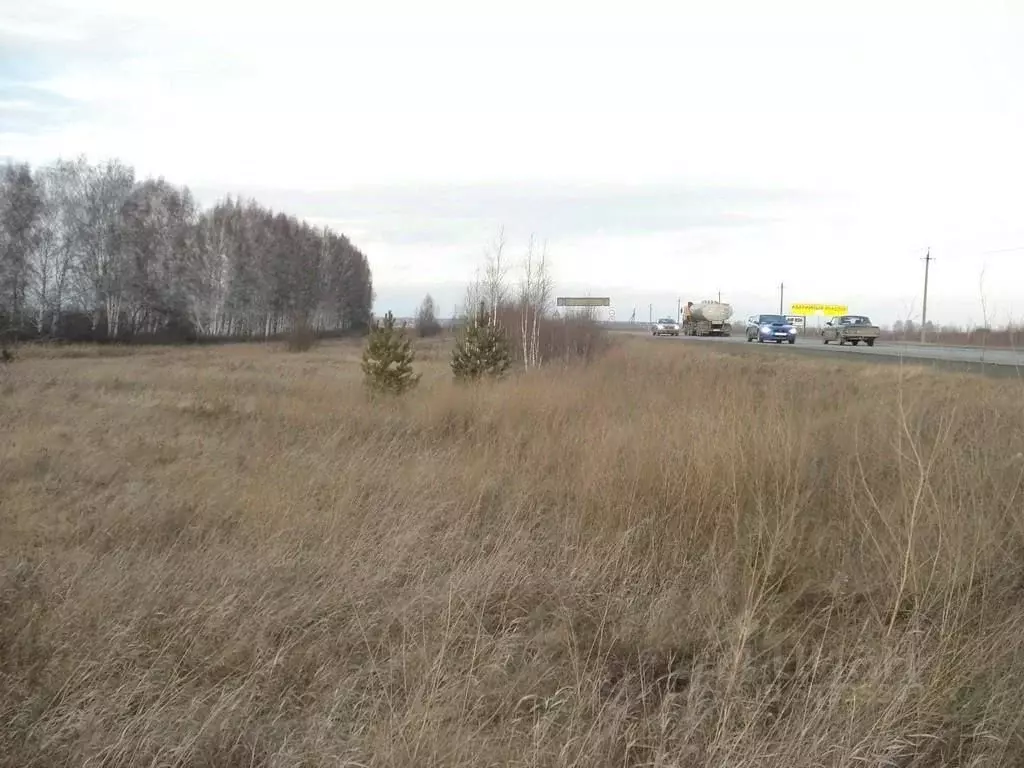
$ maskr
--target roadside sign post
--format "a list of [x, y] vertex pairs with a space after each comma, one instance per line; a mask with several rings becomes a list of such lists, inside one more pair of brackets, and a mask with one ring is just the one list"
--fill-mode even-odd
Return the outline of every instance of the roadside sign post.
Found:
[[790, 305], [790, 314], [793, 316], [815, 317], [817, 321], [817, 329], [820, 330], [822, 326], [821, 319], [824, 317], [838, 317], [849, 313], [849, 305], [841, 304], [811, 303], [794, 303]]
[[834, 317], [849, 314], [849, 307], [844, 304], [802, 303], [794, 303], [790, 305], [790, 314], [795, 315], [812, 315], [817, 314], [829, 317]]
[[557, 306], [564, 307], [610, 307], [610, 297], [557, 297], [556, 302]]
[[[556, 297], [556, 306], [569, 308], [572, 307], [585, 308], [610, 307], [610, 297], [591, 297]], [[610, 310], [610, 315], [614, 318], [614, 312]], [[565, 318], [568, 319], [568, 314]]]

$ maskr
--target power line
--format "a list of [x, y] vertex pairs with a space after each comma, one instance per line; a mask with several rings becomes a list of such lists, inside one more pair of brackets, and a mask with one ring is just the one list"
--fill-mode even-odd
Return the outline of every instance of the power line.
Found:
[[1024, 250], [1024, 245], [1012, 247], [992, 250], [982, 252], [981, 255], [985, 255], [1005, 253], [1011, 252], [1020, 251]]

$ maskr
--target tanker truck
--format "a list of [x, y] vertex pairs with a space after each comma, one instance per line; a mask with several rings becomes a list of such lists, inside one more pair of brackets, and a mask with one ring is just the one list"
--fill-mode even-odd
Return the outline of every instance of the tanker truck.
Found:
[[730, 304], [717, 301], [703, 300], [698, 303], [687, 302], [681, 327], [683, 335], [694, 336], [729, 336], [731, 332], [731, 325], [728, 321], [732, 314], [732, 308]]

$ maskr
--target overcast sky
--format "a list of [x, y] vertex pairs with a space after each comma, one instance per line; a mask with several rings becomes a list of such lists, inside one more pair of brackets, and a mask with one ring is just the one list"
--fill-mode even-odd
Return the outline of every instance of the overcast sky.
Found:
[[39, 164], [84, 153], [92, 162], [117, 156], [147, 173], [190, 185], [206, 204], [227, 192], [244, 194], [348, 234], [371, 260], [380, 310], [407, 314], [429, 289], [447, 315], [499, 227], [505, 226], [511, 256], [519, 258], [531, 232], [546, 243], [560, 292], [611, 296], [618, 318], [674, 312], [676, 301], [722, 295], [742, 314], [777, 309], [779, 281], [786, 282], [786, 301], [845, 303], [884, 322], [920, 314], [924, 249], [934, 254], [928, 315], [937, 321], [981, 323], [984, 309], [996, 323], [1024, 313], [1024, 0], [931, 0], [631, 2], [618, 3], [517, 0], [513, 2], [232, 2], [213, 0], [149, 3], [115, 0], [0, 0], [0, 156]]

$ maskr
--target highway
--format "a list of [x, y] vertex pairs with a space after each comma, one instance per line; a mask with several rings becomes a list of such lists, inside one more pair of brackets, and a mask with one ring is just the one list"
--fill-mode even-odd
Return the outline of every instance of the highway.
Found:
[[795, 345], [783, 344], [746, 342], [741, 328], [740, 334], [727, 337], [673, 337], [667, 336], [651, 338], [651, 342], [676, 343], [692, 343], [721, 346], [729, 351], [740, 352], [736, 345], [744, 345], [753, 351], [757, 347], [765, 352], [798, 353], [827, 356], [855, 360], [882, 362], [932, 363], [941, 367], [1008, 375], [1024, 374], [1024, 350], [943, 346], [879, 340], [874, 347], [831, 344], [825, 345], [817, 334], [799, 337]]

